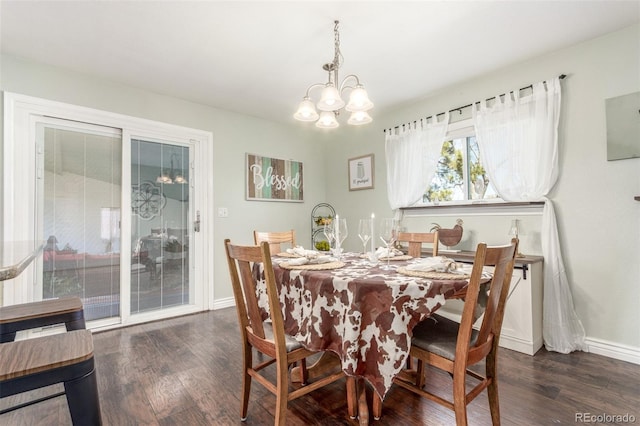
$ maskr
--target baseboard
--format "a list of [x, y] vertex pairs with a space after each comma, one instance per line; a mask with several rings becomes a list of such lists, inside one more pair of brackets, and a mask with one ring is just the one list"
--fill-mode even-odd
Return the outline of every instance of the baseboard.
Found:
[[533, 356], [542, 346], [542, 341], [532, 342], [521, 339], [502, 333], [500, 337], [499, 346], [505, 348]]
[[615, 359], [624, 361], [640, 365], [640, 348], [623, 345], [593, 338], [586, 338], [585, 342], [587, 346], [587, 352], [600, 355]]
[[229, 297], [227, 298], [214, 300], [212, 310], [223, 309], [223, 308], [234, 307], [235, 305], [235, 301], [233, 297]]

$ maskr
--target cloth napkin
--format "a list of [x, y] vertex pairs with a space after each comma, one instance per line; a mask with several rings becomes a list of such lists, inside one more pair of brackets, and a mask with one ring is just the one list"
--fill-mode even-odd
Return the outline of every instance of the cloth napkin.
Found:
[[375, 252], [376, 256], [378, 259], [383, 258], [387, 258], [387, 257], [391, 258], [404, 255], [405, 254], [401, 251], [392, 247], [388, 249], [385, 247], [380, 247]]
[[301, 246], [295, 246], [294, 248], [288, 249], [285, 251], [289, 254], [295, 255], [301, 257], [309, 258], [313, 258], [318, 257], [319, 253], [318, 251], [312, 250], [307, 250], [305, 249]]
[[459, 273], [463, 274], [467, 272], [460, 269], [461, 265], [457, 264], [454, 260], [440, 256], [430, 257], [421, 259], [417, 262], [407, 266], [406, 269], [415, 271], [428, 272], [438, 272]]
[[336, 260], [334, 257], [327, 255], [319, 256], [313, 258], [301, 257], [295, 258], [290, 260], [286, 262], [288, 265], [297, 266], [308, 264], [319, 264], [332, 262]]
[[290, 260], [289, 259], [286, 263], [290, 265], [296, 265], [294, 266], [304, 265], [308, 263], [309, 263], [309, 259], [305, 257], [297, 257], [299, 258], [294, 258]]

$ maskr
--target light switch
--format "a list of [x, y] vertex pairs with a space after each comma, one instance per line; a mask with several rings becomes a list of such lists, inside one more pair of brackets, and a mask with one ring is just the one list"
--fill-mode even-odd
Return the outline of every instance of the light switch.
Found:
[[225, 207], [221, 207], [219, 208], [218, 209], [218, 216], [221, 217], [228, 217], [228, 209]]

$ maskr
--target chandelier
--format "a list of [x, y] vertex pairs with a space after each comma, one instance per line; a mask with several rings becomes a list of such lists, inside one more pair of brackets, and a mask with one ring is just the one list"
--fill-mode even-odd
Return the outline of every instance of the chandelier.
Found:
[[174, 158], [177, 164], [179, 164], [177, 154], [172, 153], [170, 159], [170, 170], [161, 171], [160, 175], [156, 179], [156, 183], [167, 184], [184, 184], [188, 183], [188, 182], [182, 170], [174, 169]]
[[[339, 21], [335, 20], [334, 25], [335, 51], [333, 61], [323, 65], [323, 69], [328, 72], [328, 82], [313, 84], [307, 89], [306, 94], [293, 117], [300, 121], [310, 122], [315, 121], [318, 128], [335, 128], [339, 126], [337, 118], [342, 108], [352, 113], [347, 123], [353, 125], [360, 125], [370, 123], [372, 119], [367, 111], [373, 107], [373, 103], [369, 99], [366, 91], [356, 75], [347, 75], [339, 84], [339, 77], [338, 73], [343, 61], [343, 57], [340, 51]], [[315, 106], [310, 97], [310, 90], [323, 86], [319, 101]], [[349, 102], [345, 104], [341, 96], [346, 90], [350, 90]], [[356, 84], [354, 86], [347, 83]], [[316, 111], [320, 109], [320, 114]]]

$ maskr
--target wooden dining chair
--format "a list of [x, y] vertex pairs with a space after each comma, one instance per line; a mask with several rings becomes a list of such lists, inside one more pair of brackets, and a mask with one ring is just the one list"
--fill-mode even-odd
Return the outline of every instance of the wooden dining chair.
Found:
[[[517, 252], [518, 240], [514, 238], [509, 245], [490, 247], [483, 243], [478, 244], [466, 294], [460, 324], [437, 314], [417, 325], [413, 330], [410, 355], [418, 360], [415, 376], [403, 371], [393, 382], [413, 392], [436, 402], [454, 411], [457, 426], [467, 425], [467, 415], [466, 406], [486, 388], [488, 392], [489, 404], [493, 425], [500, 425], [497, 359], [500, 335], [506, 302]], [[447, 371], [453, 377], [453, 402], [431, 393], [424, 389], [425, 379], [425, 364]], [[494, 266], [493, 275], [487, 292], [488, 296], [481, 324], [477, 330], [473, 328], [476, 307], [481, 289], [483, 266]], [[485, 360], [485, 374], [482, 375], [468, 368]], [[466, 380], [470, 375], [474, 380], [475, 386], [467, 393]]]
[[265, 241], [269, 243], [270, 248], [270, 252], [274, 254], [281, 253], [282, 249], [281, 244], [284, 243], [289, 243], [291, 246], [291, 248], [295, 247], [295, 230], [292, 229], [288, 231], [278, 232], [270, 232], [260, 231], [254, 230], [254, 241], [255, 245], [259, 245], [261, 242]]
[[[345, 377], [342, 371], [329, 374], [294, 390], [289, 389], [289, 366], [299, 361], [304, 361], [308, 356], [318, 353], [306, 349], [296, 340], [285, 334], [283, 318], [268, 244], [265, 240], [258, 246], [243, 246], [233, 245], [226, 238], [225, 246], [242, 339], [243, 357], [243, 370], [241, 408], [241, 420], [245, 421], [247, 417], [251, 380], [254, 379], [276, 395], [275, 425], [284, 425], [288, 402]], [[264, 318], [258, 304], [256, 289], [258, 282], [252, 266], [260, 262], [263, 266], [263, 277], [269, 304], [270, 318]], [[275, 384], [260, 373], [266, 366], [276, 363], [276, 379]], [[265, 355], [271, 359], [253, 366], [253, 349]], [[302, 372], [302, 382], [306, 382], [306, 373]]]
[[426, 243], [432, 244], [432, 256], [438, 256], [438, 231], [429, 233], [412, 233], [402, 232], [398, 233], [397, 242], [400, 243], [408, 243], [408, 255], [417, 258], [421, 257], [422, 245]]

